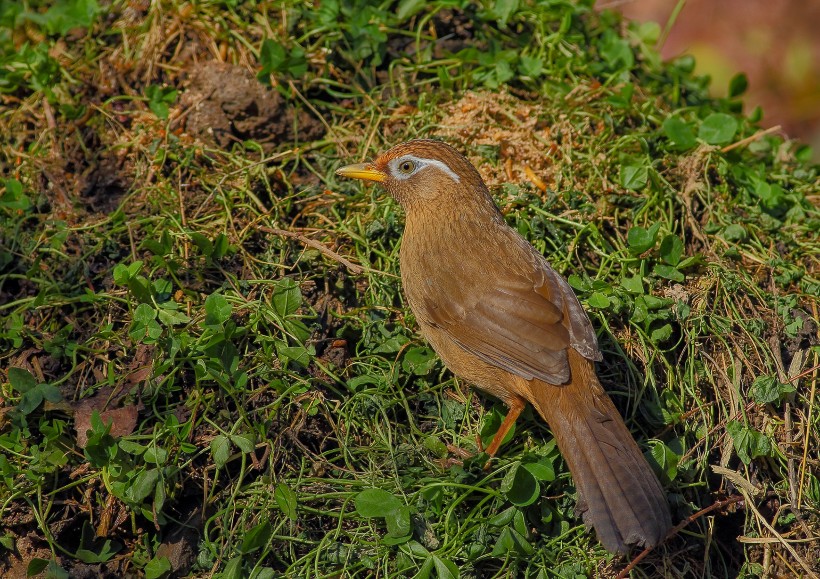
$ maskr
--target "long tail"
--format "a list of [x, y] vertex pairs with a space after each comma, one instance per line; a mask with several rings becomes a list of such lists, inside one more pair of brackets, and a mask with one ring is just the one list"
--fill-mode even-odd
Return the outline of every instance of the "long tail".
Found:
[[599, 540], [608, 551], [623, 553], [628, 552], [628, 545], [655, 546], [664, 539], [671, 527], [670, 509], [659, 481], [642, 454], [620, 415], [598, 380], [592, 363], [570, 348], [569, 353], [573, 382], [563, 386], [555, 386], [535, 381], [530, 382], [534, 406], [551, 427], [560, 450], [569, 467], [579, 494], [578, 510], [582, 512], [585, 523], [594, 527]]

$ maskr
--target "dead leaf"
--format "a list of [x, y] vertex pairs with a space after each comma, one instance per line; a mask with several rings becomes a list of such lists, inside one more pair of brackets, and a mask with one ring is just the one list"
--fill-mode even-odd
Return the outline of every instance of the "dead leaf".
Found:
[[107, 396], [98, 395], [82, 400], [74, 404], [74, 427], [77, 433], [77, 443], [80, 448], [85, 448], [88, 441], [87, 433], [91, 428], [91, 417], [94, 411], [99, 412], [103, 424], [111, 424], [110, 434], [116, 437], [127, 436], [135, 431], [138, 415], [142, 405], [129, 405], [118, 408], [103, 410], [108, 400]]

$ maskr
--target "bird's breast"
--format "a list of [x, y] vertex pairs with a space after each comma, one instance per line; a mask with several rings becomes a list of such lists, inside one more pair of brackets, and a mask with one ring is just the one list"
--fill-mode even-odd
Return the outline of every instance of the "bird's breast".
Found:
[[454, 263], [453, 255], [462, 255], [467, 260], [471, 259], [459, 242], [448, 242], [449, 236], [441, 236], [443, 232], [409, 226], [405, 230], [400, 251], [400, 263], [403, 286], [410, 305], [417, 317], [425, 317], [426, 310], [433, 308], [444, 299], [461, 299], [460, 292], [453, 293], [456, 279], [464, 279], [468, 268], [465, 264], [458, 266]]
[[456, 315], [471, 308], [483, 291], [475, 291], [501, 283], [496, 278], [517, 258], [503, 257], [511, 247], [503, 242], [506, 231], [490, 220], [472, 220], [462, 214], [430, 216], [423, 220], [408, 218], [400, 251], [400, 263], [403, 286], [410, 305], [417, 317], [431, 321], [435, 319], [435, 309], [446, 306], [449, 315]]

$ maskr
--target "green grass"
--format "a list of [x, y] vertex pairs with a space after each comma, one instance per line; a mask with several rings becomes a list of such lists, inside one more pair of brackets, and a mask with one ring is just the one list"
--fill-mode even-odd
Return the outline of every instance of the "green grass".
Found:
[[[760, 111], [743, 111], [741, 76], [725, 100], [711, 99], [686, 58], [662, 64], [653, 47], [659, 28], [632, 24], [573, 2], [414, 3], [164, 3], [149, 5], [62, 0], [53, 4], [0, 2], [3, 182], [0, 204], [0, 448], [0, 570], [28, 572], [245, 577], [547, 577], [616, 576], [629, 562], [610, 557], [574, 516], [575, 490], [547, 427], [528, 409], [487, 473], [475, 438], [490, 439], [506, 409], [453, 378], [422, 340], [401, 293], [397, 259], [403, 216], [384, 192], [334, 178], [334, 169], [416, 136], [444, 136], [481, 169], [506, 216], [570, 281], [593, 319], [605, 357], [598, 373], [664, 482], [676, 521], [729, 496], [744, 500], [699, 518], [639, 563], [632, 576], [709, 577], [816, 574], [820, 495], [816, 385], [820, 296], [818, 174], [805, 147], [759, 129]], [[216, 56], [252, 71], [282, 97], [291, 135], [268, 143], [264, 131], [222, 147], [187, 132], [189, 73]], [[525, 163], [545, 182], [543, 191], [523, 175]]]

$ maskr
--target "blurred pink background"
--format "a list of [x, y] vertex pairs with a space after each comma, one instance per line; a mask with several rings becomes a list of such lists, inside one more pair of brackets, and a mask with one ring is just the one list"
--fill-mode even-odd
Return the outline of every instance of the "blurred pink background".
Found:
[[[686, 53], [695, 56], [697, 63], [696, 72], [712, 76], [711, 89], [714, 95], [725, 96], [729, 81], [737, 72], [745, 72], [749, 80], [749, 89], [743, 97], [747, 114], [760, 104], [764, 113], [762, 124], [766, 127], [781, 125], [786, 134], [812, 145], [815, 159], [820, 161], [820, 0], [687, 0], [677, 17], [662, 47], [662, 56], [667, 59]], [[628, 18], [639, 21], [654, 21], [665, 27], [678, 2], [674, 0], [599, 0], [597, 8], [613, 8], [619, 10]]]

